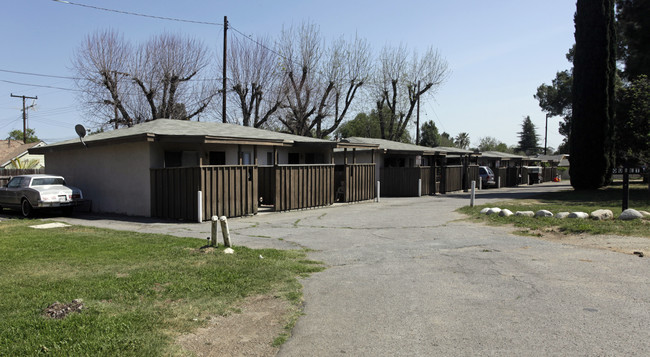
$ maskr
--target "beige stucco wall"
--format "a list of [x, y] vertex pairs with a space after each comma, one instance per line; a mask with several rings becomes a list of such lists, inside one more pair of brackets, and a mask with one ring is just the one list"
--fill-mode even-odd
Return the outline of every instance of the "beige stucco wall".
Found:
[[67, 183], [82, 190], [85, 199], [92, 200], [92, 212], [116, 213], [137, 216], [150, 216], [151, 212], [150, 203], [150, 162], [157, 154], [151, 151], [149, 143], [141, 142], [116, 145], [110, 145], [52, 152], [45, 154], [45, 169], [47, 173], [65, 176]]

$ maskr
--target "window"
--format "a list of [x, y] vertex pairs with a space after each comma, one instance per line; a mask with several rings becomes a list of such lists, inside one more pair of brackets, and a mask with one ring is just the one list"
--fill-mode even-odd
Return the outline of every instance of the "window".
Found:
[[33, 178], [31, 186], [36, 186], [57, 185], [65, 185], [63, 178], [49, 177], [51, 178]]
[[180, 151], [166, 151], [165, 154], [165, 162], [164, 166], [167, 168], [172, 167], [178, 167], [182, 166], [182, 152]]
[[221, 151], [212, 151], [210, 152], [209, 153], [209, 165], [226, 165], [226, 156], [225, 152]]
[[299, 153], [289, 153], [288, 156], [288, 164], [299, 164], [300, 162]]
[[271, 152], [267, 152], [267, 159], [266, 164], [269, 165], [274, 165], [273, 153]]
[[8, 188], [17, 188], [21, 187], [21, 182], [22, 184], [23, 178], [21, 177], [15, 177], [11, 179], [7, 185]]
[[315, 164], [315, 155], [312, 153], [307, 153], [305, 156], [305, 164]]

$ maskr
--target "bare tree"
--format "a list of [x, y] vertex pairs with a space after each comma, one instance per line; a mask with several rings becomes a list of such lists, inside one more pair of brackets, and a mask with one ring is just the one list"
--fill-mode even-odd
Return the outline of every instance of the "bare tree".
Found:
[[292, 27], [283, 31], [278, 47], [281, 58], [284, 75], [282, 95], [284, 100], [279, 120], [288, 132], [299, 135], [323, 138], [333, 132], [343, 120], [354, 100], [360, 87], [367, 81], [370, 71], [370, 53], [367, 41], [357, 38], [349, 44], [341, 37], [327, 46], [315, 25], [307, 23], [298, 28]]
[[99, 121], [99, 125], [127, 126], [159, 118], [190, 120], [205, 110], [217, 93], [216, 80], [200, 79], [198, 74], [206, 72], [209, 64], [208, 52], [205, 46], [198, 41], [168, 34], [157, 35], [135, 49], [116, 32], [109, 30], [88, 35], [75, 55], [73, 65], [80, 78], [77, 83], [82, 90], [82, 99], [88, 106], [88, 112]]
[[408, 126], [418, 101], [435, 95], [439, 87], [446, 79], [449, 73], [446, 61], [440, 57], [439, 53], [430, 47], [421, 58], [415, 51], [410, 56], [405, 46], [401, 45], [397, 47], [385, 47], [381, 53], [375, 75], [375, 102], [377, 111], [380, 115], [380, 126], [382, 138], [396, 140], [401, 137]]
[[261, 127], [265, 125], [275, 112], [280, 108], [283, 97], [281, 91], [282, 74], [277, 61], [277, 56], [273, 53], [271, 41], [267, 38], [247, 39], [241, 39], [237, 37], [231, 37], [227, 60], [228, 66], [227, 68], [231, 91], [231, 97], [237, 105], [237, 116], [241, 116], [241, 123], [245, 126]]

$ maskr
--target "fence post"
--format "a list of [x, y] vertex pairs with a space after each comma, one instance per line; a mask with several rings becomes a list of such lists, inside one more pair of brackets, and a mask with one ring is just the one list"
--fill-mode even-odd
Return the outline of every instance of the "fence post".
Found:
[[227, 247], [231, 247], [231, 245], [229, 229], [226, 216], [221, 216], [219, 219], [221, 225], [222, 233], [224, 241], [224, 245]]
[[218, 233], [218, 225], [219, 217], [217, 216], [212, 216], [211, 219], [211, 244], [209, 244], [213, 247], [217, 247], [218, 245], [217, 239]]
[[497, 188], [501, 188], [501, 178], [500, 175], [497, 179]]
[[475, 192], [476, 182], [477, 181], [473, 180], [471, 182], [471, 194], [470, 203], [470, 207], [474, 207], [475, 201]]
[[479, 179], [478, 189], [481, 190], [482, 190], [482, 179]]
[[202, 196], [202, 191], [198, 190], [200, 191], [197, 191], [197, 219], [198, 223], [202, 223], [203, 219], [203, 207]]
[[422, 195], [422, 179], [420, 179], [422, 178], [418, 179], [418, 197], [421, 197]]
[[378, 179], [377, 184], [377, 202], [380, 202], [380, 182]]

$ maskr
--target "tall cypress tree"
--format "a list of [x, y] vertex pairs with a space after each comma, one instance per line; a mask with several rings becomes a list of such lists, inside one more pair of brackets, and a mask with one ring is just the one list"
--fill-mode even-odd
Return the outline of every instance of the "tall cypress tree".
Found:
[[577, 0], [577, 8], [575, 16], [575, 36], [576, 44], [574, 58], [574, 77], [572, 89], [573, 102], [570, 143], [570, 165], [571, 184], [576, 189], [593, 189], [601, 187], [610, 181], [613, 158], [613, 142], [614, 92], [616, 43], [614, 17], [614, 0]]

